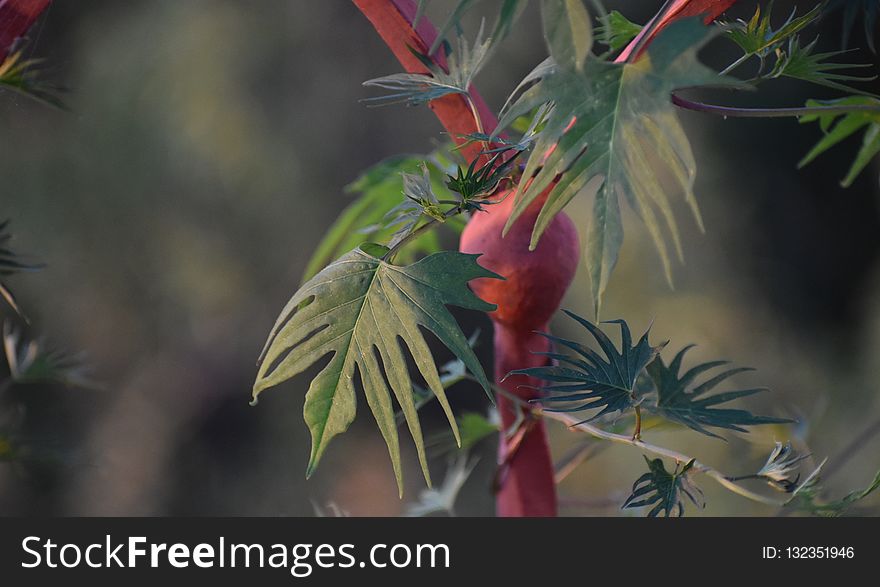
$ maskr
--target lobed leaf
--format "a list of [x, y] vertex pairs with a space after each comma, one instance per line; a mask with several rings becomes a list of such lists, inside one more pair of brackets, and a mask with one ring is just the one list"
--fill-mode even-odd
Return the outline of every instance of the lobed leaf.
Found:
[[560, 67], [582, 71], [586, 59], [592, 47], [593, 36], [590, 16], [583, 4], [582, 0], [542, 0], [541, 7], [544, 35], [551, 56]]
[[490, 312], [495, 307], [477, 298], [467, 285], [472, 278], [499, 277], [477, 264], [477, 255], [448, 252], [436, 253], [407, 266], [392, 265], [383, 259], [389, 248], [367, 243], [336, 260], [301, 287], [285, 307], [272, 330], [262, 354], [253, 393], [254, 401], [265, 390], [293, 377], [329, 355], [330, 360], [309, 385], [303, 413], [312, 436], [312, 448], [306, 475], [312, 475], [331, 439], [348, 428], [355, 416], [355, 378], [359, 379], [366, 399], [387, 445], [399, 487], [402, 493], [400, 449], [391, 397], [393, 393], [402, 410], [417, 449], [425, 480], [430, 484], [423, 439], [404, 352], [406, 348], [433, 394], [437, 397], [460, 444], [457, 426], [422, 329], [430, 331], [461, 360], [489, 394], [489, 384], [480, 364], [446, 305]]
[[[516, 370], [507, 375], [526, 375], [551, 383], [540, 388], [549, 395], [540, 400], [547, 410], [571, 412], [596, 409], [601, 410], [586, 421], [590, 421], [615, 411], [624, 412], [636, 403], [636, 382], [639, 375], [665, 345], [653, 347], [648, 342], [648, 330], [634, 346], [629, 328], [624, 320], [616, 320], [609, 322], [619, 325], [621, 333], [621, 347], [620, 351], [598, 326], [571, 312], [565, 310], [566, 314], [588, 330], [601, 349], [604, 356], [579, 343], [547, 334], [542, 335], [556, 344], [574, 351], [575, 355], [554, 352], [541, 353], [558, 363], [554, 365]], [[570, 404], [561, 408], [547, 408], [546, 404]]]
[[710, 391], [732, 376], [753, 369], [744, 367], [728, 369], [714, 375], [700, 384], [693, 385], [700, 376], [729, 363], [725, 361], [716, 361], [699, 364], [680, 375], [681, 364], [686, 353], [693, 345], [683, 347], [668, 366], [659, 355], [645, 368], [653, 382], [657, 394], [656, 403], [646, 405], [647, 409], [667, 419], [684, 425], [700, 433], [717, 438], [721, 437], [706, 428], [711, 427], [746, 432], [745, 426], [791, 422], [792, 420], [754, 415], [745, 410], [714, 407], [721, 404], [758, 393], [767, 389], [757, 388], [730, 391], [709, 395]]
[[684, 497], [688, 498], [694, 505], [705, 509], [705, 503], [702, 491], [689, 480], [688, 474], [694, 463], [693, 459], [682, 467], [680, 463], [676, 463], [675, 469], [671, 472], [667, 471], [662, 460], [658, 458], [653, 460], [643, 457], [648, 465], [650, 471], [638, 478], [633, 485], [631, 494], [624, 503], [621, 509], [635, 508], [653, 506], [647, 514], [648, 517], [656, 517], [663, 513], [665, 517], [675, 516], [680, 517], [684, 514]]
[[809, 100], [806, 107], [832, 106], [836, 105], [863, 106], [866, 110], [849, 112], [845, 114], [819, 112], [801, 117], [800, 123], [818, 122], [824, 136], [807, 154], [798, 164], [799, 169], [814, 161], [817, 157], [856, 133], [864, 130], [862, 144], [847, 174], [841, 182], [842, 187], [850, 187], [857, 177], [880, 151], [880, 99], [867, 96], [851, 96], [842, 99], [827, 101]]
[[553, 217], [581, 191], [594, 197], [593, 212], [586, 225], [586, 260], [597, 315], [624, 237], [619, 201], [624, 198], [644, 222], [659, 253], [669, 283], [672, 279], [668, 240], [681, 260], [683, 254], [670, 198], [660, 179], [667, 174], [682, 192], [701, 229], [702, 225], [693, 191], [696, 164], [691, 148], [669, 96], [677, 88], [704, 85], [730, 85], [740, 83], [721, 76], [698, 61], [696, 52], [714, 36], [715, 31], [702, 25], [699, 18], [679, 20], [663, 30], [649, 46], [646, 56], [631, 64], [612, 64], [588, 55], [583, 72], [566, 70], [548, 59], [527, 76], [508, 101], [495, 135], [518, 117], [544, 104], [553, 103], [553, 108], [533, 147], [515, 196], [517, 200], [505, 230], [541, 195], [547, 197], [535, 224], [531, 244], [533, 249]]

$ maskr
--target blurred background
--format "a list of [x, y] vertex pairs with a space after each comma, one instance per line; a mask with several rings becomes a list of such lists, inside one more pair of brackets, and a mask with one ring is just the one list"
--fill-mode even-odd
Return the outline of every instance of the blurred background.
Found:
[[[424, 487], [411, 445], [405, 444], [406, 496], [399, 501], [385, 446], [364, 404], [350, 432], [334, 441], [313, 479], [304, 481], [310, 439], [301, 412], [308, 374], [264, 394], [258, 407], [248, 407], [257, 355], [276, 316], [296, 287], [314, 246], [351, 196], [342, 190], [365, 168], [392, 154], [429, 152], [442, 133], [428, 108], [365, 108], [361, 81], [401, 70], [363, 16], [349, 1], [58, 0], [32, 31], [28, 55], [47, 59], [49, 79], [65, 86], [68, 111], [55, 110], [5, 91], [0, 93], [0, 219], [10, 217], [15, 249], [47, 264], [44, 271], [9, 279], [32, 325], [60, 348], [86, 352], [96, 390], [43, 385], [11, 387], [0, 400], [18, 410], [15, 442], [26, 448], [19, 462], [0, 463], [0, 515], [312, 515], [333, 506], [353, 515], [399, 515]], [[795, 165], [819, 137], [819, 128], [792, 120], [730, 120], [682, 112], [699, 164], [697, 192], [708, 232], [701, 234], [680, 205], [686, 263], [675, 268], [675, 290], [668, 288], [650, 239], [628, 209], [625, 246], [605, 299], [605, 317], [623, 317], [639, 332], [653, 322], [653, 341], [671, 339], [666, 359], [687, 343], [698, 343], [689, 361], [724, 358], [758, 369], [734, 382], [743, 386], [767, 385], [773, 392], [750, 398], [748, 405], [756, 413], [799, 418], [798, 427], [766, 427], [724, 443], [689, 431], [653, 432], [650, 440], [687, 452], [734, 475], [758, 470], [776, 439], [805, 441], [817, 462], [827, 456], [841, 463], [826, 476], [832, 498], [868, 483], [880, 465], [880, 434], [852, 450], [851, 441], [880, 417], [880, 204], [876, 161], [848, 191], [839, 187], [861, 139], [853, 139], [800, 172]], [[611, 447], [583, 463], [559, 485], [564, 515], [620, 515], [619, 507], [645, 466], [638, 449]], [[476, 81], [487, 102], [497, 109], [517, 82], [546, 55], [535, 4]], [[494, 438], [472, 451], [479, 460], [456, 505], [458, 515], [493, 515]], [[802, 105], [806, 98], [836, 97], [835, 91], [778, 81], [751, 95], [721, 94], [713, 99], [744, 105]], [[746, 501], [698, 478], [709, 505], [693, 515], [775, 515], [775, 510]], [[486, 412], [488, 404], [480, 388], [462, 383], [449, 392], [456, 412]], [[491, 324], [480, 314], [459, 313], [465, 333], [482, 328], [477, 354], [491, 366]], [[606, 6], [644, 24], [662, 2], [607, 0]], [[587, 316], [592, 308], [586, 273], [582, 269], [563, 306]], [[703, 52], [704, 61], [721, 68], [738, 56], [733, 44], [720, 39]], [[554, 452], [560, 459], [583, 438], [551, 423]], [[840, 15], [821, 23], [820, 46], [840, 48]], [[483, 13], [491, 20], [498, 9], [495, 1], [481, 3], [465, 22], [472, 35]], [[428, 434], [443, 432], [445, 424], [433, 405], [424, 412]], [[582, 339], [584, 333], [562, 319], [553, 326], [558, 335]], [[442, 20], [453, 2], [432, 0], [428, 15]], [[590, 202], [575, 201], [569, 213], [583, 226]], [[877, 55], [857, 49], [845, 60], [876, 64]], [[756, 3], [743, 0], [730, 17], [749, 17]], [[448, 461], [441, 456], [432, 463], [439, 482]], [[778, 1], [777, 14], [785, 17], [795, 2]], [[867, 46], [858, 24], [851, 45]]]

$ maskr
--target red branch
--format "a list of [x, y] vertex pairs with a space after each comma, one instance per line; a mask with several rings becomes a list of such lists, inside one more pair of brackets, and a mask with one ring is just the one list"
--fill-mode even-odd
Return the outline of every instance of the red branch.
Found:
[[18, 39], [24, 35], [40, 15], [50, 4], [51, 0], [0, 0], [0, 62], [5, 59], [10, 49]]

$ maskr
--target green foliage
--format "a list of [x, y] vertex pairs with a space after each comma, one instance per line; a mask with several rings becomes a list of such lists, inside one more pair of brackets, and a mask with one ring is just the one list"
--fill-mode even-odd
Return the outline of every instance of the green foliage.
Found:
[[51, 106], [61, 109], [66, 109], [63, 103], [57, 95], [60, 89], [43, 81], [42, 60], [36, 59], [25, 59], [21, 50], [7, 56], [0, 65], [0, 89], [5, 88], [18, 92]]
[[7, 277], [17, 273], [24, 272], [35, 271], [42, 266], [31, 263], [25, 261], [10, 248], [8, 244], [13, 237], [8, 231], [9, 220], [5, 220], [0, 223], [0, 295], [16, 313], [21, 314], [21, 312], [14, 295], [7, 285], [2, 280], [3, 277]]
[[474, 42], [473, 48], [469, 47], [464, 38], [458, 38], [458, 51], [448, 54], [446, 71], [428, 57], [415, 53], [429, 70], [431, 74], [399, 73], [373, 79], [363, 82], [364, 86], [391, 90], [391, 94], [365, 99], [364, 102], [383, 105], [390, 104], [405, 103], [412, 106], [422, 105], [441, 97], [451, 94], [459, 94], [468, 95], [472, 80], [483, 66], [488, 55], [490, 41], [483, 41], [483, 27], [481, 27]]
[[679, 423], [703, 434], [717, 438], [723, 438], [706, 429], [712, 427], [747, 432], [744, 426], [777, 423], [789, 423], [791, 420], [754, 415], [747, 411], [736, 409], [719, 409], [714, 406], [765, 391], [766, 388], [745, 389], [707, 395], [715, 387], [732, 376], [752, 369], [743, 367], [724, 370], [699, 384], [691, 387], [701, 375], [729, 363], [725, 361], [715, 361], [699, 364], [680, 375], [681, 364], [685, 354], [694, 345], [688, 345], [678, 352], [668, 367], [659, 355], [645, 368], [653, 383], [657, 396], [655, 404], [647, 404], [646, 408], [671, 421]]
[[502, 164], [498, 161], [502, 154], [498, 152], [490, 160], [478, 167], [479, 158], [473, 160], [466, 171], [459, 165], [454, 176], [450, 175], [446, 184], [448, 188], [461, 196], [461, 205], [463, 210], [468, 211], [482, 210], [482, 206], [493, 203], [485, 198], [493, 193], [502, 179], [506, 177], [515, 158], [507, 158]]
[[542, 0], [541, 7], [544, 35], [551, 56], [557, 65], [567, 70], [582, 71], [585, 61], [591, 50], [593, 39], [592, 27], [590, 17], [581, 0]]
[[[451, 199], [454, 195], [445, 188], [445, 170], [449, 164], [439, 151], [427, 156], [405, 155], [391, 157], [371, 167], [345, 188], [348, 193], [356, 194], [355, 200], [342, 211], [316, 248], [304, 272], [303, 282], [310, 279], [322, 268], [338, 257], [365, 242], [389, 242], [393, 236], [396, 227], [388, 225], [388, 215], [400, 202], [404, 192], [403, 173], [417, 171], [420, 165], [426, 162], [430, 173], [432, 191], [439, 199]], [[398, 254], [397, 259], [403, 263], [413, 262], [417, 256], [440, 251], [437, 233], [428, 232], [412, 240], [407, 247]], [[447, 221], [446, 226], [461, 231], [464, 222], [458, 217]]]
[[756, 11], [748, 22], [739, 20], [728, 27], [727, 36], [744, 50], [744, 59], [755, 56], [761, 61], [762, 67], [766, 58], [782, 46], [784, 42], [792, 37], [817, 20], [821, 14], [822, 5], [816, 5], [808, 12], [800, 16], [796, 16], [796, 6], [789, 17], [777, 30], [772, 27], [772, 1], [767, 9], [763, 14], [760, 5], [756, 6]]
[[87, 377], [87, 368], [81, 356], [72, 355], [60, 350], [49, 347], [41, 341], [25, 339], [21, 331], [13, 327], [10, 322], [5, 322], [3, 328], [3, 349], [12, 381], [17, 384], [54, 383], [72, 387], [95, 388], [96, 384]]
[[545, 189], [550, 191], [533, 229], [532, 248], [555, 215], [581, 190], [595, 196], [593, 211], [586, 229], [586, 260], [597, 314], [624, 238], [619, 202], [624, 197], [646, 225], [659, 253], [669, 282], [672, 278], [665, 228], [680, 259], [683, 255], [669, 196], [659, 178], [665, 174], [674, 179], [702, 228], [693, 190], [696, 163], [691, 148], [669, 96], [677, 88], [704, 85], [730, 85], [737, 82], [722, 77], [698, 61], [696, 52], [713, 37], [713, 30], [702, 25], [699, 19], [686, 19], [671, 24], [650, 44], [646, 56], [631, 64], [612, 64], [589, 55], [582, 73], [558, 67], [548, 59], [525, 78], [507, 104], [498, 129], [504, 128], [518, 117], [545, 103], [555, 105], [534, 145], [516, 194], [516, 202], [506, 229]]
[[701, 508], [705, 507], [702, 491], [690, 481], [688, 474], [695, 461], [691, 460], [683, 466], [677, 462], [675, 468], [672, 472], [667, 471], [662, 460], [658, 458], [652, 460], [644, 457], [650, 471], [637, 479], [632, 488], [632, 493], [623, 504], [622, 509], [636, 508], [654, 505], [647, 515], [649, 517], [656, 517], [663, 513], [665, 517], [676, 516], [681, 517], [684, 512], [684, 497], [688, 498], [691, 502]]
[[390, 250], [380, 245], [365, 244], [332, 263], [304, 285], [284, 308], [271, 332], [262, 355], [253, 393], [254, 401], [262, 391], [301, 373], [319, 360], [331, 354], [331, 359], [312, 381], [305, 398], [304, 417], [313, 437], [307, 476], [312, 474], [331, 439], [348, 428], [355, 416], [355, 373], [359, 379], [369, 406], [386, 441], [399, 487], [402, 493], [400, 450], [389, 386], [401, 407], [417, 449], [426, 481], [430, 482], [421, 430], [401, 342], [406, 346], [421, 374], [443, 408], [458, 439], [458, 430], [422, 328], [431, 332], [464, 363], [488, 393], [489, 384], [481, 366], [446, 305], [490, 312], [495, 307], [478, 299], [466, 285], [471, 279], [497, 276], [477, 265], [476, 256], [452, 252], [436, 253], [407, 266], [392, 265], [384, 259]]
[[623, 412], [636, 404], [636, 380], [645, 367], [652, 361], [666, 343], [653, 348], [648, 341], [649, 330], [633, 345], [629, 327], [622, 319], [609, 322], [619, 325], [621, 332], [621, 350], [617, 349], [613, 342], [593, 323], [571, 312], [565, 311], [567, 315], [587, 329], [602, 349], [604, 357], [584, 345], [547, 334], [542, 335], [557, 344], [575, 352], [577, 357], [555, 352], [542, 353], [560, 364], [512, 371], [511, 375], [519, 374], [531, 376], [553, 384], [540, 388], [550, 396], [540, 399], [543, 404], [563, 402], [572, 406], [560, 408], [548, 408], [549, 410], [570, 412], [602, 408], [586, 422], [615, 411]]
[[803, 167], [831, 148], [858, 132], [864, 129], [862, 144], [851, 167], [841, 183], [842, 187], [849, 187], [880, 150], [880, 99], [866, 96], [851, 96], [843, 99], [827, 101], [811, 100], [807, 102], [807, 107], [813, 108], [827, 106], [847, 106], [864, 107], [864, 110], [852, 111], [844, 114], [832, 112], [828, 113], [818, 112], [801, 117], [800, 123], [818, 122], [824, 136], [799, 163], [799, 167]]
[[433, 191], [430, 173], [424, 162], [421, 166], [421, 174], [402, 173], [404, 200], [386, 214], [386, 218], [390, 218], [388, 226], [397, 229], [388, 246], [394, 247], [400, 243], [416, 226], [423, 217], [427, 217], [444, 224], [446, 216]]
[[618, 11], [613, 10], [601, 19], [601, 24], [595, 31], [596, 38], [603, 44], [609, 47], [611, 51], [617, 51], [622, 49], [632, 41], [644, 27], [630, 21]]
[[841, 82], [865, 82], [873, 80], [874, 76], [869, 77], [835, 73], [841, 70], [870, 67], [870, 64], [853, 64], [828, 62], [828, 60], [844, 53], [844, 51], [835, 51], [819, 53], [813, 53], [818, 39], [801, 48], [799, 37], [789, 38], [787, 48], [776, 50], [777, 59], [772, 70], [764, 77], [769, 78], [786, 77], [812, 83], [837, 90], [846, 92], [863, 93]]
[[835, 501], [825, 501], [820, 497], [824, 490], [820, 484], [821, 469], [825, 462], [823, 461], [805, 481], [792, 493], [792, 497], [786, 505], [788, 509], [813, 515], [825, 517], [836, 517], [844, 515], [860, 501], [880, 489], [880, 472], [879, 470], [869, 485], [863, 489], [854, 491]]
[[[503, 0], [496, 21], [489, 39], [493, 48], [507, 37], [515, 24], [528, 4], [528, 0]], [[429, 50], [429, 54], [433, 55], [442, 43], [447, 40], [452, 30], [461, 30], [461, 21], [465, 14], [476, 4], [476, 0], [459, 0], [450, 15], [439, 29], [437, 38]], [[429, 0], [419, 0], [418, 10], [415, 20], [416, 25], [423, 15]]]

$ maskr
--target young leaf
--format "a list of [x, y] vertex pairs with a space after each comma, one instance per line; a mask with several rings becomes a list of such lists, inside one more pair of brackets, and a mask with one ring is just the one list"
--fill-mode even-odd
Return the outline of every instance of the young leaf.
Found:
[[59, 109], [65, 109], [63, 102], [58, 98], [59, 88], [44, 82], [42, 74], [42, 60], [36, 59], [24, 59], [22, 51], [18, 51], [7, 56], [0, 64], [0, 89], [6, 88], [17, 92]]
[[869, 485], [863, 489], [852, 491], [840, 499], [833, 501], [826, 501], [821, 498], [823, 489], [820, 483], [821, 470], [827, 460], [826, 458], [802, 484], [795, 489], [790, 500], [786, 503], [786, 507], [813, 515], [827, 517], [837, 517], [843, 515], [856, 504], [870, 495], [880, 488], [880, 471], [878, 471]]
[[414, 441], [426, 480], [430, 483], [421, 430], [413, 398], [413, 391], [401, 343], [409, 350], [421, 374], [443, 408], [457, 436], [456, 424], [437, 372], [437, 368], [421, 329], [429, 330], [464, 363], [488, 393], [489, 384], [481, 366], [446, 305], [490, 312], [495, 307], [477, 298], [466, 284], [474, 278], [498, 276], [477, 265], [477, 256], [453, 252], [436, 253], [408, 266], [393, 265], [382, 259], [389, 248], [368, 243], [333, 262], [303, 286], [284, 308], [271, 332], [263, 352], [253, 390], [254, 401], [265, 390], [295, 376], [329, 354], [331, 359], [312, 381], [306, 395], [304, 417], [313, 437], [307, 476], [312, 474], [331, 439], [348, 428], [355, 416], [355, 376], [359, 378], [369, 406], [387, 444], [399, 487], [402, 491], [400, 452], [389, 386], [401, 406]]
[[850, 187], [856, 178], [865, 168], [880, 150], [880, 99], [866, 96], [853, 96], [842, 99], [827, 101], [811, 100], [807, 101], [807, 107], [831, 106], [835, 105], [862, 106], [867, 110], [850, 112], [846, 114], [824, 113], [820, 112], [801, 117], [800, 123], [818, 122], [824, 136], [799, 163], [799, 168], [806, 166], [827, 150], [854, 134], [864, 129], [864, 134], [862, 144], [850, 169], [840, 184], [844, 187]]
[[677, 462], [674, 471], [670, 473], [666, 469], [662, 460], [658, 458], [652, 460], [644, 457], [650, 471], [640, 477], [633, 485], [631, 494], [624, 503], [621, 509], [637, 508], [648, 506], [655, 506], [648, 512], [647, 517], [656, 517], [664, 512], [665, 517], [675, 516], [680, 517], [684, 514], [684, 497], [688, 498], [691, 502], [701, 508], [705, 508], [705, 503], [702, 491], [690, 481], [688, 474], [694, 463], [694, 459], [682, 466]]
[[630, 21], [618, 11], [613, 10], [602, 18], [602, 24], [596, 29], [595, 34], [596, 38], [602, 43], [608, 46], [613, 52], [623, 48], [631, 41], [642, 31], [643, 27]]
[[[506, 38], [528, 4], [528, 0], [503, 0], [498, 16], [489, 39], [491, 45], [490, 50]], [[448, 18], [440, 28], [436, 39], [429, 50], [429, 54], [433, 55], [442, 43], [449, 37], [449, 33], [454, 29], [460, 29], [463, 16], [474, 6], [476, 0], [459, 0]], [[417, 18], [423, 14], [427, 0], [421, 0], [418, 9]]]
[[363, 82], [363, 86], [380, 88], [391, 90], [392, 94], [366, 99], [362, 101], [381, 105], [388, 104], [405, 103], [411, 106], [423, 105], [431, 101], [450, 94], [468, 94], [473, 79], [482, 67], [488, 55], [491, 40], [483, 41], [483, 28], [482, 25], [471, 49], [463, 38], [459, 38], [457, 52], [451, 53], [447, 59], [448, 72], [427, 58], [421, 59], [431, 74], [401, 73], [373, 79]]
[[764, 77], [769, 78], [787, 77], [804, 81], [845, 92], [866, 95], [870, 94], [850, 87], [842, 82], [865, 82], [872, 81], [877, 76], [857, 76], [849, 74], [834, 73], [843, 70], [871, 67], [871, 64], [852, 64], [828, 62], [828, 60], [846, 52], [837, 51], [818, 53], [813, 53], [818, 38], [804, 47], [800, 47], [800, 41], [798, 37], [792, 37], [789, 41], [787, 49], [777, 49], [777, 59], [772, 70]]
[[809, 454], [803, 455], [797, 454], [792, 447], [790, 442], [782, 443], [777, 441], [773, 450], [765, 463], [755, 476], [766, 480], [772, 487], [790, 493], [796, 489], [799, 478], [797, 472], [798, 464], [809, 457]]
[[589, 15], [581, 0], [542, 0], [541, 7], [545, 39], [551, 56], [558, 65], [566, 69], [583, 70], [584, 63], [592, 47], [592, 27]]
[[670, 234], [678, 257], [683, 256], [669, 197], [658, 176], [666, 174], [675, 179], [702, 228], [693, 192], [695, 160], [669, 96], [677, 88], [713, 84], [735, 84], [733, 80], [722, 78], [697, 60], [697, 51], [713, 37], [713, 29], [704, 27], [697, 18], [681, 20], [670, 25], [649, 45], [647, 57], [625, 65], [608, 63], [588, 55], [583, 73], [567, 71], [546, 60], [525, 79], [509, 101], [499, 125], [499, 129], [542, 104], [551, 102], [555, 105], [532, 150], [516, 194], [516, 202], [506, 230], [539, 195], [547, 192], [546, 199], [533, 229], [532, 248], [555, 215], [578, 193], [585, 190], [596, 197], [587, 227], [585, 256], [597, 313], [623, 240], [619, 200], [624, 197], [646, 225], [660, 254], [668, 279], [671, 283], [671, 269], [663, 224]]
[[[41, 266], [29, 263], [24, 261], [14, 252], [10, 249], [8, 244], [12, 237], [7, 230], [9, 221], [5, 220], [0, 223], [0, 278], [10, 276], [16, 273], [38, 270]], [[0, 279], [0, 295], [15, 312], [21, 315], [21, 311], [11, 290]]]
[[756, 7], [756, 11], [751, 19], [747, 22], [739, 20], [728, 28], [727, 36], [743, 49], [744, 55], [735, 63], [739, 64], [754, 56], [758, 57], [763, 65], [765, 58], [781, 47], [783, 43], [817, 20], [821, 14], [822, 5], [816, 5], [808, 12], [800, 16], [796, 16], [797, 7], [793, 8], [792, 12], [786, 21], [777, 29], [772, 28], [772, 2], [763, 15], [760, 5]]
[[700, 433], [717, 438], [723, 438], [708, 430], [707, 427], [719, 428], [747, 432], [744, 426], [777, 423], [787, 423], [791, 420], [761, 416], [756, 416], [744, 410], [719, 408], [715, 406], [740, 398], [749, 396], [767, 390], [763, 388], [757, 388], [724, 392], [713, 395], [706, 395], [716, 386], [735, 374], [753, 370], [745, 367], [729, 369], [715, 375], [698, 385], [690, 387], [700, 375], [718, 367], [728, 364], [728, 361], [716, 361], [699, 364], [681, 375], [679, 373], [684, 355], [693, 345], [682, 348], [667, 368], [661, 356], [656, 357], [652, 363], [647, 366], [647, 372], [653, 381], [657, 394], [656, 405], [646, 405], [646, 408], [669, 420], [682, 424]]
[[455, 516], [455, 504], [462, 488], [467, 481], [478, 462], [478, 459], [469, 459], [465, 451], [448, 468], [441, 487], [435, 489], [431, 488], [426, 489], [421, 492], [418, 502], [408, 505], [405, 512], [408, 517], [424, 517], [432, 514], [443, 513], [450, 516]]
[[422, 218], [426, 216], [441, 223], [445, 223], [446, 217], [433, 191], [430, 173], [426, 165], [421, 163], [421, 174], [403, 173], [403, 194], [405, 199], [385, 215], [389, 220], [388, 227], [397, 229], [388, 246], [395, 247], [412, 231]]
[[[391, 157], [371, 167], [345, 188], [346, 192], [356, 194], [356, 199], [340, 213], [316, 248], [304, 271], [303, 282], [311, 278], [322, 268], [341, 255], [366, 242], [388, 242], [396, 231], [387, 225], [387, 214], [400, 203], [403, 192], [403, 173], [416, 171], [421, 163], [428, 162], [433, 193], [440, 199], [453, 199], [453, 194], [444, 186], [446, 164], [438, 151], [428, 156], [408, 155]], [[396, 256], [397, 260], [402, 263], [412, 262], [419, 256], [440, 251], [440, 245], [436, 232], [428, 231], [416, 238]], [[464, 222], [458, 217], [447, 220], [446, 226], [461, 231]]]
[[667, 343], [652, 348], [648, 341], [648, 330], [634, 346], [628, 325], [622, 320], [609, 321], [620, 326], [621, 334], [621, 350], [617, 349], [613, 342], [593, 323], [568, 311], [564, 312], [587, 329], [602, 349], [604, 356], [578, 343], [547, 334], [541, 334], [546, 338], [575, 352], [577, 357], [555, 352], [541, 353], [560, 364], [513, 371], [510, 375], [523, 374], [551, 383], [541, 389], [550, 395], [539, 400], [544, 404], [561, 402], [574, 405], [561, 408], [544, 408], [550, 411], [572, 412], [602, 408], [599, 412], [584, 421], [589, 422], [610, 412], [627, 410], [636, 403], [635, 389], [637, 377]]
[[49, 348], [41, 341], [25, 339], [20, 331], [7, 321], [3, 326], [2, 339], [3, 349], [12, 381], [18, 384], [47, 383], [55, 383], [71, 387], [96, 388], [96, 384], [87, 376], [87, 367], [81, 356], [74, 355], [55, 349]]

